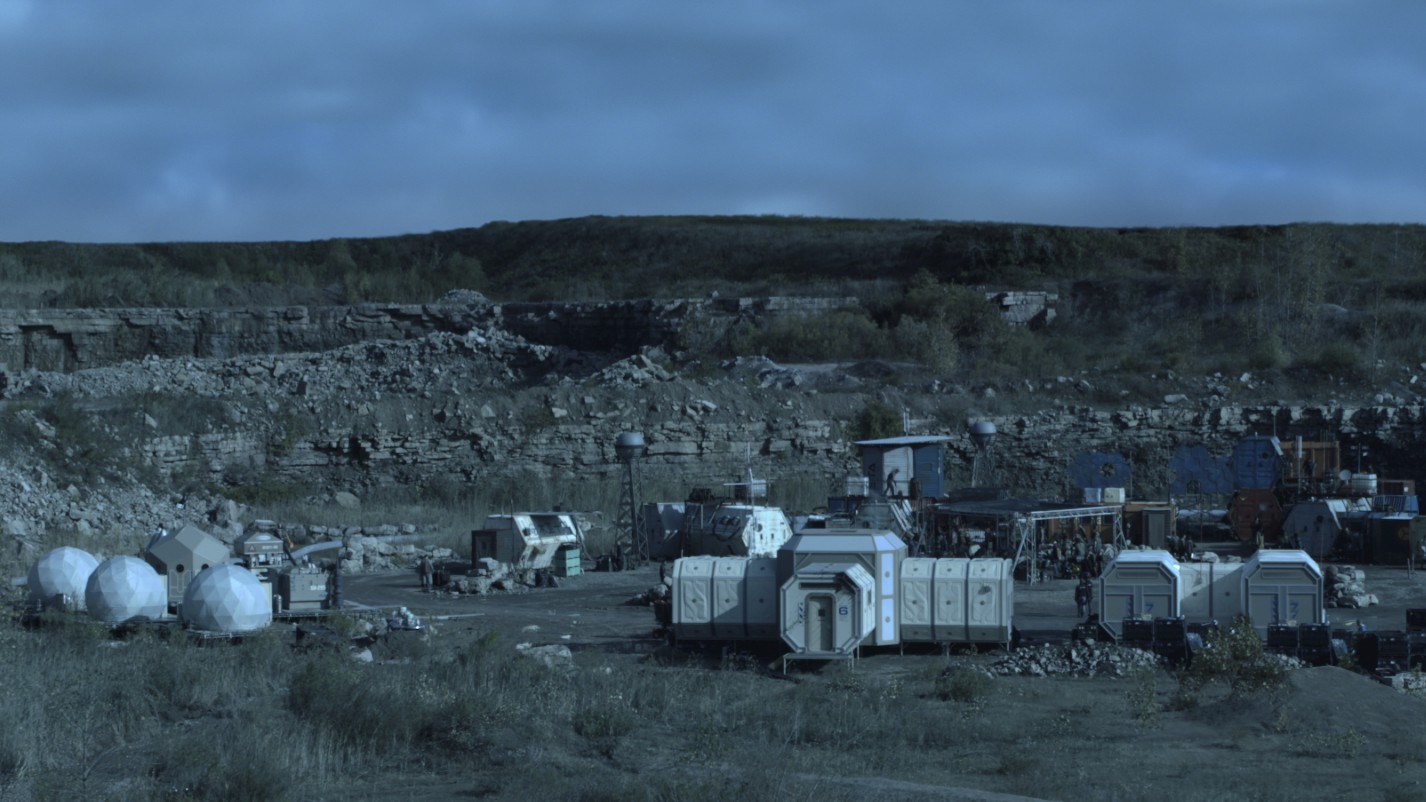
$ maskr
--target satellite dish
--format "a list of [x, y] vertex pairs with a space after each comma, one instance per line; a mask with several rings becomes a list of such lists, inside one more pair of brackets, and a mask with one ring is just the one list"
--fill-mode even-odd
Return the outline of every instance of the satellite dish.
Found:
[[1352, 476], [1351, 471], [1343, 468], [1338, 475], [1339, 480], [1344, 483], [1350, 482]]

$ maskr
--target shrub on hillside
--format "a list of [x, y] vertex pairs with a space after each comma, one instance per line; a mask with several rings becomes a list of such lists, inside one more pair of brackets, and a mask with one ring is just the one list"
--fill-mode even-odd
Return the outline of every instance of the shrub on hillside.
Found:
[[1239, 616], [1225, 628], [1206, 637], [1204, 647], [1194, 653], [1191, 663], [1179, 673], [1180, 687], [1176, 700], [1181, 707], [1192, 706], [1199, 690], [1214, 683], [1226, 685], [1233, 695], [1247, 695], [1278, 687], [1286, 679], [1286, 669], [1282, 663], [1264, 651], [1263, 643], [1249, 619]]

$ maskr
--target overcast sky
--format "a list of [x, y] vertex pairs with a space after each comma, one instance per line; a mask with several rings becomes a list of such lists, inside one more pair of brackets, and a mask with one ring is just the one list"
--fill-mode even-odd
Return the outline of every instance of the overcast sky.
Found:
[[269, 240], [385, 235], [594, 214], [763, 214], [975, 220], [1103, 226], [1426, 221], [1426, 3], [1300, 0], [963, 2], [583, 0], [454, 0], [443, 2], [244, 0], [240, 2], [0, 0], [0, 241]]

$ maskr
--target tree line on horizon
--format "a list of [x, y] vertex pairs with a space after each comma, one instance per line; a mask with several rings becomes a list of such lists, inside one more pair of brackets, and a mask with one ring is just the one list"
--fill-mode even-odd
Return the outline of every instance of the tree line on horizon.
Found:
[[[545, 221], [507, 222], [424, 234], [289, 242], [187, 242], [111, 244], [48, 242], [0, 243], [0, 305], [7, 308], [188, 307], [333, 303], [427, 303], [454, 289], [478, 290], [496, 301], [602, 300], [650, 297], [809, 295], [858, 298], [860, 303], [811, 326], [750, 324], [720, 346], [727, 351], [751, 349], [786, 358], [904, 354], [947, 370], [973, 365], [991, 375], [1068, 372], [1078, 369], [1276, 369], [1296, 366], [1343, 373], [1388, 359], [1423, 360], [1426, 326], [1420, 305], [1426, 298], [1426, 225], [1308, 223], [1272, 226], [1094, 228], [1000, 223], [750, 216], [668, 217], [591, 217]], [[1062, 297], [1054, 338], [1003, 328], [982, 302], [984, 290], [1047, 290]]]

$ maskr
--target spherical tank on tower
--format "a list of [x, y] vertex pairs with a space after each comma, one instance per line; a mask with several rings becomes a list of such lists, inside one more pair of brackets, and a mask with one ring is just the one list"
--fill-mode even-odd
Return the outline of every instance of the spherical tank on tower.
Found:
[[615, 442], [615, 450], [617, 458], [621, 461], [629, 461], [643, 456], [646, 446], [643, 434], [639, 432], [625, 432], [618, 435]]
[[993, 422], [989, 421], [978, 421], [970, 425], [969, 430], [970, 438], [975, 446], [982, 449], [990, 447], [993, 443], [997, 434], [997, 430]]

